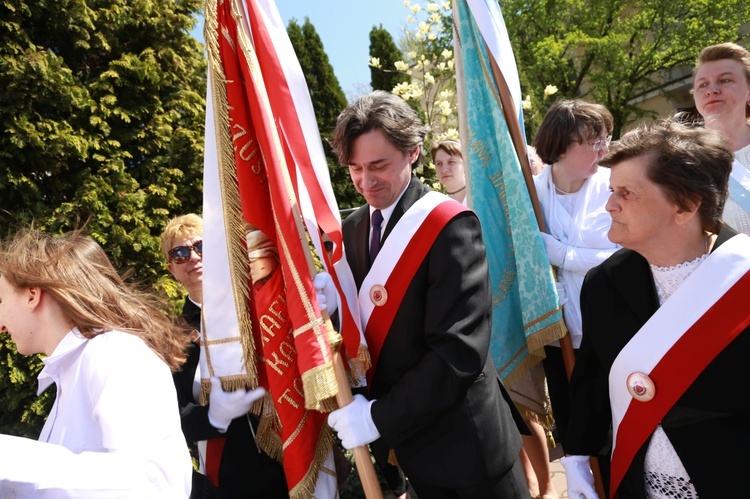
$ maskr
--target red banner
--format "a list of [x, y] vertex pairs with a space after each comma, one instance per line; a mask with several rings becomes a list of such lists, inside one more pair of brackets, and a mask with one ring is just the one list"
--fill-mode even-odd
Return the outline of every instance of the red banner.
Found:
[[[292, 61], [286, 60], [287, 71], [282, 63], [275, 45], [272, 32], [275, 27], [266, 25], [262, 9], [259, 1], [247, 0], [250, 26], [261, 72], [266, 80], [274, 83], [267, 89], [270, 106], [280, 132], [280, 139], [283, 145], [289, 174], [293, 184], [296, 198], [300, 199], [300, 190], [304, 189], [310, 199], [317, 227], [311, 228], [310, 232], [322, 231], [334, 242], [334, 251], [330, 258], [322, 251], [320, 256], [326, 263], [326, 269], [331, 275], [344, 304], [339, 310], [341, 317], [341, 332], [348, 357], [356, 358], [359, 354], [361, 337], [359, 325], [347, 303], [348, 298], [341, 285], [340, 278], [332, 264], [343, 259], [343, 241], [340, 221], [332, 211], [323, 186], [316, 172], [300, 118], [298, 106], [303, 105], [294, 101], [294, 85], [303, 86], [307, 94], [307, 88], [301, 73], [295, 74], [289, 69]], [[287, 73], [291, 73], [302, 81], [288, 81]], [[301, 186], [297, 181], [298, 173], [302, 180]], [[316, 128], [316, 141], [320, 141]]]
[[[333, 438], [321, 411], [329, 407], [338, 390], [334, 374], [327, 334], [315, 296], [307, 240], [303, 233], [285, 149], [274, 111], [269, 101], [268, 88], [276, 84], [264, 74], [258, 62], [258, 52], [269, 48], [254, 47], [258, 37], [249, 33], [250, 22], [240, 2], [218, 1], [206, 3], [206, 37], [212, 86], [221, 185], [236, 189], [247, 233], [254, 228], [262, 231], [276, 250], [278, 266], [266, 282], [251, 287], [249, 267], [242, 278], [245, 282], [231, 284], [249, 290], [251, 335], [243, 332], [242, 344], [247, 355], [248, 373], [257, 373], [256, 383], [267, 387], [274, 409], [263, 409], [257, 442], [271, 455], [278, 455], [283, 448], [283, 462], [291, 497], [311, 497], [321, 465], [331, 449]], [[227, 228], [229, 251], [233, 252], [243, 242], [237, 238], [238, 227]], [[280, 438], [268, 438], [268, 431], [275, 431]], [[252, 12], [254, 2], [250, 1], [247, 7]], [[215, 364], [220, 357], [214, 355], [212, 359]], [[222, 200], [225, 209], [232, 206]]]

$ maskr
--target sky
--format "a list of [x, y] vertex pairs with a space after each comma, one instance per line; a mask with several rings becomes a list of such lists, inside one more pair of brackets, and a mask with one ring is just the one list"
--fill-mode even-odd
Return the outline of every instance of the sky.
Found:
[[[341, 87], [350, 100], [369, 90], [370, 72], [368, 64], [369, 56], [369, 33], [373, 26], [382, 25], [393, 37], [397, 44], [401, 37], [402, 29], [410, 12], [404, 5], [403, 0], [275, 0], [285, 27], [293, 17], [301, 26], [307, 16], [315, 28], [322, 42]], [[200, 24], [192, 34], [202, 41], [202, 18]]]

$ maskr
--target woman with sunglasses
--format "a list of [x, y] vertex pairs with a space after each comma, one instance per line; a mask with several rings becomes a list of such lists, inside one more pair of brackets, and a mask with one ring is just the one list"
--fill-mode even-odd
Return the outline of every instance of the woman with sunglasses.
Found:
[[45, 354], [44, 367], [38, 377], [41, 391], [55, 384], [56, 399], [38, 441], [0, 434], [0, 497], [69, 498], [131, 497], [152, 498], [186, 498], [190, 492], [192, 467], [188, 448], [182, 434], [170, 370], [177, 370], [184, 360], [187, 337], [182, 328], [174, 324], [149, 297], [134, 290], [122, 280], [97, 242], [78, 233], [55, 236], [30, 230], [20, 232], [0, 253], [0, 331], [9, 334], [21, 355]]
[[[608, 150], [614, 120], [607, 109], [600, 105], [577, 100], [564, 100], [554, 103], [546, 114], [533, 140], [533, 145], [542, 161], [548, 165], [534, 179], [547, 230], [542, 235], [550, 263], [558, 268], [558, 291], [566, 322], [575, 350], [580, 346], [582, 333], [579, 297], [583, 280], [588, 270], [602, 262], [617, 250], [617, 246], [606, 237], [612, 221], [604, 207], [609, 195], [609, 170], [599, 167], [599, 162]], [[545, 346], [546, 357], [543, 362], [558, 435], [564, 441], [570, 415], [567, 377], [559, 344]]]
[[240, 390], [229, 393], [222, 391], [218, 380], [210, 393], [208, 406], [197, 404], [201, 388], [199, 333], [201, 326], [201, 311], [203, 283], [202, 241], [203, 219], [195, 214], [187, 214], [170, 219], [161, 236], [161, 246], [169, 271], [188, 291], [183, 308], [183, 318], [194, 329], [187, 360], [179, 372], [174, 373], [183, 432], [188, 442], [197, 443], [201, 473], [194, 472], [192, 498], [229, 498], [262, 497], [271, 499], [288, 497], [287, 484], [281, 464], [260, 450], [255, 441], [258, 418], [248, 413], [254, 401], [263, 395], [262, 388], [248, 392]]

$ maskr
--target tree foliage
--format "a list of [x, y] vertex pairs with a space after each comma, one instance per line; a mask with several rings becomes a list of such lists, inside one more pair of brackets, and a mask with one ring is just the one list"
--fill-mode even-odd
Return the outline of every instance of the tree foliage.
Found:
[[395, 63], [404, 59], [404, 55], [398, 47], [390, 33], [381, 25], [378, 27], [373, 26], [369, 35], [370, 42], [369, 51], [371, 63], [370, 67], [371, 77], [371, 86], [373, 90], [381, 90], [390, 92], [398, 85], [409, 81], [410, 77], [406, 73], [395, 70]]
[[[0, 196], [3, 200], [0, 221], [4, 237], [33, 222], [39, 228], [53, 233], [87, 225], [85, 231], [103, 246], [118, 269], [129, 272], [135, 282], [174, 296], [179, 290], [166, 275], [157, 239], [167, 220], [176, 214], [201, 210], [205, 75], [206, 67], [200, 44], [189, 35], [202, 4], [199, 0], [108, 0], [62, 0], [51, 2], [0, 0]], [[0, 386], [4, 409], [0, 415], [0, 431], [20, 432], [16, 424], [21, 420], [34, 426], [39, 412], [32, 403], [34, 386], [26, 386], [39, 362], [18, 357], [5, 339], [0, 344]]]
[[552, 102], [545, 89], [556, 86], [559, 98], [581, 98], [605, 105], [614, 115], [616, 138], [625, 125], [647, 115], [647, 111], [638, 108], [636, 98], [663, 85], [675, 68], [692, 65], [700, 49], [711, 44], [738, 40], [740, 26], [750, 18], [750, 3], [745, 0], [717, 0], [713, 2], [702, 0], [499, 0], [514, 49], [526, 102], [527, 132], [532, 135]]
[[[398, 41], [403, 58], [393, 61], [374, 52], [372, 41], [370, 48], [370, 63], [372, 74], [380, 73], [391, 74], [396, 82], [394, 86], [386, 90], [390, 91], [406, 100], [418, 113], [429, 130], [424, 144], [428, 149], [432, 142], [451, 137], [458, 138], [458, 120], [456, 94], [455, 69], [453, 56], [452, 17], [450, 2], [444, 1], [440, 3], [428, 0], [424, 3], [412, 3], [407, 0], [403, 4], [409, 11], [404, 28], [404, 36]], [[425, 182], [436, 189], [443, 189], [437, 179], [433, 163], [428, 157], [426, 163], [415, 172]], [[397, 78], [404, 78], [399, 83]]]
[[294, 18], [289, 21], [287, 32], [301, 66], [310, 94], [330, 172], [333, 189], [340, 209], [359, 206], [363, 201], [352, 185], [347, 169], [339, 166], [330, 146], [330, 141], [339, 114], [347, 105], [347, 100], [335, 75], [319, 35], [307, 17], [301, 27]]
[[395, 86], [393, 92], [416, 105], [430, 131], [428, 135], [427, 143], [449, 137], [458, 137], [458, 131], [455, 72], [452, 31], [452, 15], [450, 3], [444, 1], [440, 3], [428, 0], [424, 7], [419, 3], [404, 2], [405, 7], [410, 11], [404, 29], [404, 36], [399, 42], [405, 57], [403, 61], [397, 61], [394, 65], [397, 71], [402, 72], [409, 76], [409, 81]]

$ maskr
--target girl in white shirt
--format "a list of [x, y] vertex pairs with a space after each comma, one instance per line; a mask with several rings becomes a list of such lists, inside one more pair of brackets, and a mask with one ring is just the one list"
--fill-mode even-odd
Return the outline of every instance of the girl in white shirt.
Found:
[[[533, 143], [540, 158], [547, 166], [534, 180], [547, 231], [542, 234], [550, 264], [557, 266], [558, 290], [565, 320], [575, 350], [580, 346], [582, 331], [579, 297], [585, 275], [592, 268], [601, 263], [619, 248], [607, 238], [612, 219], [604, 207], [609, 197], [609, 169], [599, 167], [599, 162], [607, 152], [613, 127], [613, 118], [604, 106], [579, 100], [563, 100], [553, 104], [546, 114], [535, 136]], [[562, 360], [562, 354], [558, 346], [546, 346], [545, 351], [547, 356], [543, 361], [553, 410], [560, 439], [565, 440], [570, 411], [567, 376]]]
[[180, 423], [171, 371], [182, 365], [189, 336], [145, 296], [126, 286], [97, 242], [78, 233], [54, 236], [31, 230], [20, 232], [0, 256], [0, 330], [10, 335], [21, 355], [45, 354], [44, 367], [39, 376], [39, 392], [54, 383], [57, 389], [56, 400], [38, 441], [0, 434], [0, 497], [79, 498], [97, 497], [184, 498], [190, 494], [192, 465]]

